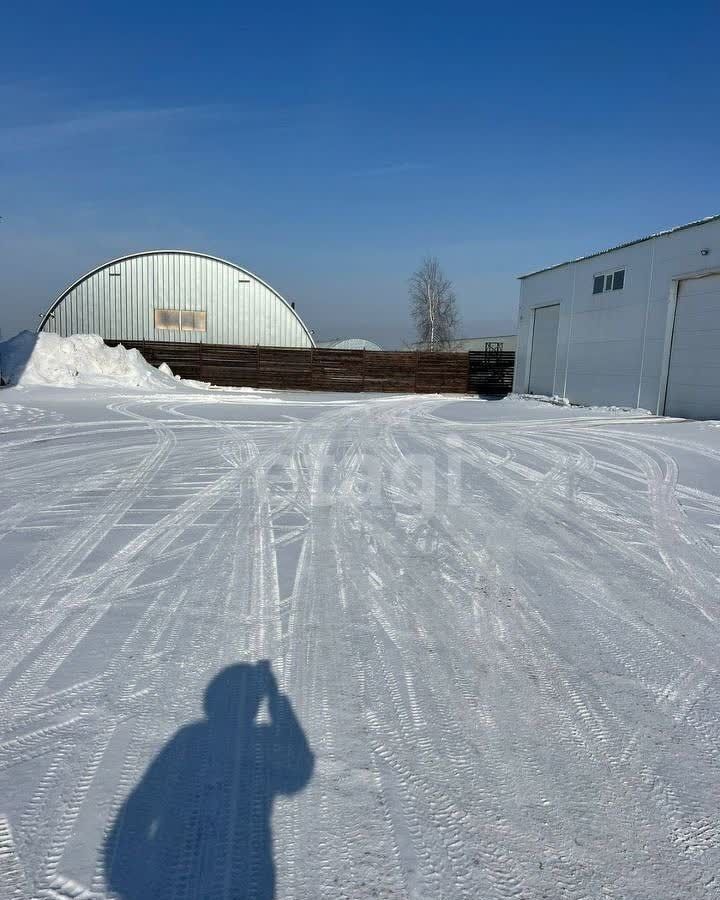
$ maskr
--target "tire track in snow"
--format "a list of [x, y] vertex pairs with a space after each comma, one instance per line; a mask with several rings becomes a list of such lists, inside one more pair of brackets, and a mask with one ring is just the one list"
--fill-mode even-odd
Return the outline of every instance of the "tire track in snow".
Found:
[[[594, 895], [609, 871], [618, 897], [639, 895], [635, 873], [661, 897], [711, 898], [714, 889], [709, 866], [717, 847], [712, 798], [698, 794], [689, 766], [710, 786], [717, 785], [716, 627], [692, 601], [712, 587], [717, 559], [677, 500], [686, 497], [712, 511], [713, 497], [679, 485], [669, 444], [649, 436], [628, 438], [603, 426], [464, 428], [429, 418], [441, 399], [373, 400], [369, 398], [350, 407], [331, 406], [314, 420], [277, 429], [216, 424], [172, 399], [163, 400], [163, 415], [176, 440], [155, 474], [175, 497], [172, 508], [92, 568], [60, 569], [55, 589], [27, 603], [33, 636], [16, 656], [13, 678], [0, 686], [0, 701], [14, 689], [0, 743], [28, 736], [34, 752], [47, 754], [46, 773], [14, 832], [20, 857], [47, 896], [65, 897], [82, 888], [102, 897], [108, 877], [100, 856], [93, 874], [64, 870], [65, 850], [86, 825], [97, 780], [110, 779], [109, 823], [150, 760], [177, 727], [197, 717], [202, 687], [222, 665], [271, 657], [282, 688], [290, 692], [317, 757], [317, 771], [305, 792], [278, 802], [273, 826], [278, 863], [278, 899], [394, 897], [553, 897], [576, 900]], [[117, 601], [147, 604], [98, 675], [54, 691], [52, 671], [76, 619]], [[276, 550], [287, 537], [303, 541], [291, 596], [280, 600]], [[165, 885], [170, 896], [201, 896], [196, 851], [189, 841], [186, 858]], [[223, 883], [214, 882], [202, 896], [230, 897], [232, 884], [253, 876], [237, 858]], [[122, 762], [102, 746], [96, 709], [105, 709], [110, 745], [133, 732]], [[423, 454], [437, 462], [435, 506], [423, 505]], [[280, 537], [276, 525], [292, 510], [298, 525]], [[461, 471], [446, 471], [442, 462], [449, 451], [462, 458]], [[49, 728], [64, 727], [60, 766]], [[73, 505], [53, 494], [60, 515], [73, 516]], [[88, 632], [64, 657], [66, 667], [89, 639]], [[88, 542], [74, 551], [80, 567], [89, 559]], [[673, 744], [679, 755], [674, 769], [664, 763]], [[398, 476], [376, 483], [377, 466]], [[661, 547], [672, 568], [656, 566]], [[184, 431], [167, 418], [187, 416]], [[462, 506], [445, 501], [460, 489]], [[51, 556], [63, 542], [48, 541]]]

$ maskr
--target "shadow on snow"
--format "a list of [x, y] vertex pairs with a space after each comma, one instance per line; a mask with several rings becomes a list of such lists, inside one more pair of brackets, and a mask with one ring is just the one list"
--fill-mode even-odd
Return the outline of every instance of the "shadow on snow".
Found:
[[[273, 800], [279, 794], [292, 794], [301, 790], [312, 777], [314, 757], [288, 698], [280, 692], [268, 661], [255, 664], [236, 664], [221, 671], [208, 686], [204, 697], [205, 718], [182, 727], [160, 752], [120, 810], [105, 845], [106, 876], [109, 890], [124, 900], [145, 900], [183, 896], [193, 897], [226, 896], [238, 900], [272, 900], [275, 895], [275, 873], [271, 827]], [[257, 721], [263, 701], [267, 702], [265, 721]]]
[[28, 331], [24, 331], [3, 342], [0, 338], [0, 387], [9, 386], [17, 384], [25, 369], [31, 357], [38, 338], [38, 334]]

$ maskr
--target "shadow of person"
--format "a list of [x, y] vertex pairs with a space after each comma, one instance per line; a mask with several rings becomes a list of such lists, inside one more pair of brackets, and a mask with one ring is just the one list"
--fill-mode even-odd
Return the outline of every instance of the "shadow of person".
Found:
[[224, 669], [210, 682], [204, 697], [205, 719], [182, 727], [163, 748], [121, 808], [105, 844], [105, 867], [108, 889], [123, 900], [156, 900], [181, 897], [194, 898], [226, 897], [238, 900], [272, 900], [276, 894], [271, 827], [272, 806], [276, 795], [298, 793], [312, 777], [314, 757], [288, 698], [280, 693], [268, 661], [259, 661], [256, 665], [237, 664]]

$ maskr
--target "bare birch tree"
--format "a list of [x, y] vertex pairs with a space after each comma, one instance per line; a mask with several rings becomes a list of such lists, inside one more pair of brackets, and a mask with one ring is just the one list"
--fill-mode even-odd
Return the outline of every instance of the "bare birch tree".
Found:
[[421, 346], [431, 351], [451, 349], [456, 336], [459, 320], [456, 298], [451, 281], [445, 276], [436, 257], [427, 257], [409, 279], [409, 295], [412, 317], [416, 327], [418, 340]]

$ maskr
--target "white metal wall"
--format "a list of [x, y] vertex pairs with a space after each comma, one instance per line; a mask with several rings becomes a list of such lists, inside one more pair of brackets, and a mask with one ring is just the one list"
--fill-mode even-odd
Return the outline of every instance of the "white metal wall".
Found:
[[[607, 405], [638, 406], [663, 413], [665, 397], [663, 372], [667, 372], [675, 285], [684, 277], [720, 270], [720, 220], [713, 220], [692, 227], [658, 236], [645, 241], [526, 277], [521, 282], [515, 378], [515, 391], [526, 392], [529, 386], [532, 326], [535, 309], [555, 303], [560, 305], [557, 357], [554, 382], [556, 392], [574, 402]], [[593, 275], [625, 267], [624, 289], [593, 295]]]
[[[107, 339], [152, 340], [297, 347], [314, 346], [310, 334], [294, 310], [271, 288], [252, 274], [223, 260], [184, 251], [161, 251], [134, 255], [104, 265], [76, 283], [60, 299], [41, 325], [41, 329], [65, 335], [76, 333], [96, 333]], [[207, 332], [196, 332], [155, 329], [153, 312], [157, 308], [205, 310], [207, 314]]]

